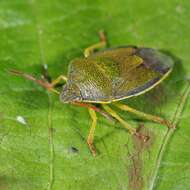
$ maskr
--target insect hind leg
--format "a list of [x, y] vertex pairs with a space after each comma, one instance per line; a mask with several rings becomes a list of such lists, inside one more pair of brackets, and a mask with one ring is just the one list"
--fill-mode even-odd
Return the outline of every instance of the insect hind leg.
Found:
[[105, 110], [113, 117], [123, 125], [130, 133], [131, 134], [136, 136], [141, 139], [145, 142], [149, 139], [148, 138], [147, 136], [142, 134], [137, 131], [138, 130], [134, 128], [128, 123], [124, 120], [112, 109], [107, 105], [102, 105]]
[[131, 134], [136, 134], [136, 129], [134, 128], [124, 120], [112, 109], [107, 105], [102, 105], [104, 109], [105, 110], [113, 117], [118, 121], [127, 129], [128, 129]]
[[146, 119], [147, 120], [155, 122], [160, 124], [165, 125], [170, 128], [175, 128], [175, 126], [171, 123], [163, 118], [162, 118], [158, 116], [156, 116], [142, 112], [131, 107], [130, 106], [118, 103], [114, 103], [113, 105], [114, 105], [120, 109], [126, 111], [130, 112], [139, 116]]

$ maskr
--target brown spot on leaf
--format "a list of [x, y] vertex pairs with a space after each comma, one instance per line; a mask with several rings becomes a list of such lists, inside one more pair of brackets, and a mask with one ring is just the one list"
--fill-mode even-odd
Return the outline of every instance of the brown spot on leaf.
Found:
[[0, 112], [0, 120], [3, 119], [4, 116], [2, 112]]
[[8, 184], [5, 176], [0, 176], [0, 189], [5, 190], [9, 190]]
[[149, 152], [152, 145], [155, 137], [154, 134], [147, 129], [145, 128], [143, 124], [140, 124], [138, 130], [140, 134], [147, 137], [147, 139], [145, 142], [144, 139], [140, 137], [142, 136], [133, 136], [132, 139], [133, 137], [132, 143], [133, 141], [133, 148], [131, 152], [127, 146], [128, 152], [128, 154], [130, 159], [130, 163], [128, 173], [129, 179], [128, 188], [132, 190], [139, 190], [143, 189], [144, 184], [143, 165], [143, 154], [145, 151]]

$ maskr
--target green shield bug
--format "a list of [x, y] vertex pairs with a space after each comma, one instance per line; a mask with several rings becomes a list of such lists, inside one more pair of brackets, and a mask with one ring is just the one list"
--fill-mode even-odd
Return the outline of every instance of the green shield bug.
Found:
[[[106, 38], [103, 32], [100, 32], [100, 42], [84, 50], [84, 58], [75, 58], [69, 65], [68, 77], [62, 75], [52, 82], [51, 83], [43, 80], [39, 80], [28, 74], [17, 71], [10, 71], [16, 75], [20, 75], [39, 84], [48, 90], [60, 94], [60, 98], [61, 102], [74, 104], [88, 108], [92, 121], [92, 125], [87, 140], [89, 148], [93, 155], [96, 155], [96, 151], [93, 144], [95, 128], [97, 121], [96, 112], [100, 113], [107, 118], [111, 117], [119, 121], [124, 127], [128, 129], [131, 134], [140, 136], [136, 129], [134, 128], [119, 116], [109, 105], [111, 103], [119, 109], [131, 112], [144, 118], [170, 127], [174, 127], [170, 122], [160, 117], [152, 115], [142, 112], [123, 104], [119, 103], [119, 101], [125, 99], [144, 94], [158, 85], [169, 75], [173, 67], [173, 60], [168, 56], [155, 49], [131, 46], [127, 46], [105, 49], [98, 52], [94, 52], [95, 49], [106, 47]], [[61, 93], [60, 93], [53, 87], [61, 81], [59, 80], [63, 80], [66, 82]], [[95, 106], [94, 103], [101, 105], [102, 109]]]

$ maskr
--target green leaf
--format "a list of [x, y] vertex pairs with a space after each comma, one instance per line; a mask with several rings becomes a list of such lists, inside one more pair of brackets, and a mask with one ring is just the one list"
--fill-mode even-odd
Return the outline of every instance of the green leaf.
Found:
[[[157, 1], [148, 0], [136, 1], [129, 0], [95, 1], [51, 0], [0, 0], [0, 137], [0, 189], [7, 190], [39, 190], [44, 189], [53, 190], [68, 189], [113, 190], [119, 189], [126, 190], [149, 190], [190, 189], [190, 164], [189, 133], [190, 135], [189, 119], [190, 103], [188, 98], [190, 89], [187, 79], [190, 71], [189, 44], [190, 40], [189, 29], [190, 14], [189, 9], [190, 3], [184, 0], [180, 1], [167, 1], [163, 0]], [[107, 32], [110, 46], [116, 46], [129, 44], [154, 48], [164, 50], [172, 56], [175, 62], [174, 72], [163, 86], [168, 93], [165, 97], [159, 89], [159, 98], [164, 99], [160, 105], [156, 107], [155, 113], [173, 121], [177, 125], [177, 129], [168, 131], [166, 127], [150, 122], [145, 121], [141, 122], [142, 132], [150, 137], [149, 141], [145, 142], [128, 134], [119, 123], [114, 125], [98, 114], [98, 123], [95, 135], [95, 144], [100, 154], [96, 157], [92, 156], [86, 143], [86, 139], [91, 122], [87, 109], [61, 103], [56, 95], [50, 94], [36, 84], [19, 77], [11, 75], [8, 71], [14, 69], [30, 73], [40, 78], [42, 65], [48, 65], [48, 70], [53, 79], [62, 74], [67, 74], [67, 68], [70, 60], [83, 55], [83, 50], [98, 41], [97, 33], [101, 28]], [[136, 98], [131, 98], [127, 103], [143, 111], [151, 110], [155, 98], [144, 101], [147, 96]], [[138, 126], [140, 122], [131, 114], [117, 111], [133, 125]]]

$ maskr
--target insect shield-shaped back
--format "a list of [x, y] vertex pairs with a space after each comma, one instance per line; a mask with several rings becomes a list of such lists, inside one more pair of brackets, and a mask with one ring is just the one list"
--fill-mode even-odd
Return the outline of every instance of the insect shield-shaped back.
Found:
[[117, 48], [109, 49], [93, 54], [86, 58], [79, 58], [72, 61], [69, 66], [68, 78], [67, 83], [63, 88], [61, 95], [61, 101], [66, 103], [70, 102], [79, 101], [85, 102], [104, 103], [108, 103], [128, 98], [142, 94], [150, 90], [160, 83], [164, 79], [166, 78], [171, 71], [173, 66], [173, 60], [168, 56], [156, 50], [149, 48], [141, 48], [121, 47]]
[[174, 63], [172, 59], [172, 58], [161, 52], [157, 50], [150, 48], [138, 48], [136, 54], [137, 55], [142, 58], [143, 58], [144, 62], [144, 65], [149, 68], [150, 68], [156, 72], [161, 73], [159, 74], [164, 75], [166, 74], [170, 71], [172, 70]]

